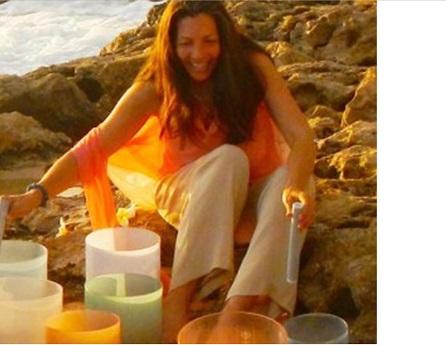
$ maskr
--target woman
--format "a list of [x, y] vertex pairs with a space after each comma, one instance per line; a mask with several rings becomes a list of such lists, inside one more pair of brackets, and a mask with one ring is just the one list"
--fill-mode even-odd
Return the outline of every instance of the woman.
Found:
[[[133, 84], [122, 97], [106, 120], [93, 130], [57, 162], [38, 183], [32, 185], [27, 193], [3, 197], [10, 201], [9, 218], [18, 218], [79, 181], [83, 183], [94, 229], [116, 224], [112, 194], [108, 184], [107, 173], [113, 181], [130, 199], [144, 206], [155, 205], [161, 215], [178, 230], [170, 289], [164, 304], [164, 337], [166, 342], [174, 341], [179, 330], [188, 320], [188, 310], [193, 298], [202, 298], [217, 288], [234, 279], [223, 310], [241, 310], [258, 312], [277, 318], [285, 312], [293, 313], [296, 297], [296, 285], [286, 281], [286, 256], [288, 244], [288, 227], [292, 204], [298, 200], [305, 205], [299, 219], [299, 229], [303, 243], [305, 231], [313, 222], [315, 207], [310, 191], [315, 152], [312, 133], [304, 116], [265, 51], [237, 30], [221, 1], [170, 1], [164, 11], [149, 59]], [[233, 264], [233, 241], [250, 241], [249, 249], [235, 278]], [[280, 147], [280, 134], [289, 146], [285, 163]]]

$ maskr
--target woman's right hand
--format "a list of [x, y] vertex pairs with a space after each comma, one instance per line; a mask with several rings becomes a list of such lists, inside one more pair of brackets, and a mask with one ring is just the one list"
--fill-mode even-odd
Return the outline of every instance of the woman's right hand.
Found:
[[1, 195], [0, 198], [1, 200], [6, 199], [9, 203], [9, 208], [7, 216], [7, 220], [12, 220], [23, 217], [28, 214], [32, 211], [40, 206], [42, 199], [42, 195], [39, 190], [34, 189], [22, 194], [6, 195]]

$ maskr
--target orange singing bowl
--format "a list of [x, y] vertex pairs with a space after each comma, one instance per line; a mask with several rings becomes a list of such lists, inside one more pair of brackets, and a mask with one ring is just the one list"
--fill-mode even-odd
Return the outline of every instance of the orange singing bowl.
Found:
[[56, 315], [47, 320], [46, 325], [46, 343], [51, 344], [117, 344], [121, 342], [120, 318], [115, 314], [110, 312], [95, 310], [87, 310], [80, 310], [66, 311]]

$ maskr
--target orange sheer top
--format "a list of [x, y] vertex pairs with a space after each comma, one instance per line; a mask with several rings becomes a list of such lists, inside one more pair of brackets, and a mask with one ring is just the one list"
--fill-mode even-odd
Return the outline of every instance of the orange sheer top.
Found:
[[[208, 128], [198, 125], [197, 129], [200, 135], [200, 146], [188, 140], [180, 144], [179, 139], [171, 138], [164, 136], [160, 139], [161, 126], [157, 116], [151, 116], [131, 140], [111, 156], [107, 156], [101, 147], [99, 127], [94, 128], [81, 140], [76, 144], [72, 151], [77, 161], [79, 177], [84, 189], [88, 209], [93, 229], [117, 226], [116, 211], [107, 173], [107, 164], [146, 175], [149, 178], [156, 180], [168, 174], [174, 173], [182, 167], [226, 142], [225, 136], [217, 124], [211, 124]], [[252, 138], [238, 146], [244, 150], [248, 157], [250, 165], [250, 182], [256, 181], [268, 175], [284, 163], [284, 158], [280, 148], [283, 141], [273, 123], [265, 105], [263, 103], [259, 106], [255, 120]]]

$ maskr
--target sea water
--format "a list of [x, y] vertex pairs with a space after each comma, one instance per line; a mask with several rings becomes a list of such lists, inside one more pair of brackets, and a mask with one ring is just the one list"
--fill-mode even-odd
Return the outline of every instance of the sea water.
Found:
[[73, 59], [98, 55], [100, 50], [122, 32], [137, 27], [144, 22], [147, 13], [152, 6], [161, 1], [137, 0], [10, 0], [0, 5], [0, 75], [5, 74], [23, 75], [40, 67], [67, 62]]

